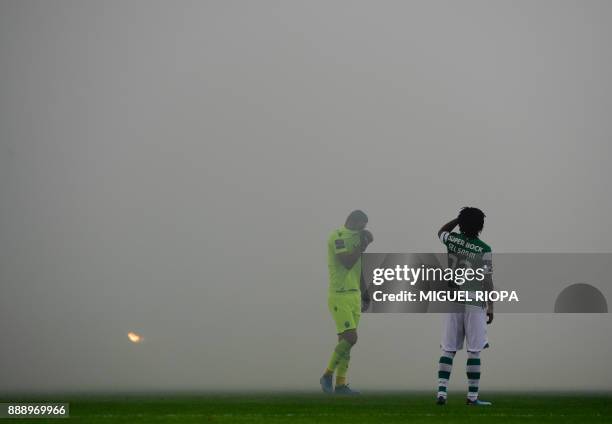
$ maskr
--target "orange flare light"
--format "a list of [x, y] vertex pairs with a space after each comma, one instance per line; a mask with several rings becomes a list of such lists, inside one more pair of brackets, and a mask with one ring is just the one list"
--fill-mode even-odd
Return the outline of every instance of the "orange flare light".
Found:
[[142, 341], [142, 337], [138, 334], [134, 332], [128, 332], [128, 334], [127, 335], [129, 340], [134, 343], [139, 343]]

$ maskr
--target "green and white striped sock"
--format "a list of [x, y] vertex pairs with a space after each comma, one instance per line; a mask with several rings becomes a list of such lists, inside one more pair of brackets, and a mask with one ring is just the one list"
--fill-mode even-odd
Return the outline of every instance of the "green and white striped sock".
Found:
[[437, 397], [447, 398], [447, 389], [451, 371], [452, 369], [453, 359], [456, 353], [442, 350], [442, 355], [439, 360], [438, 375], [438, 392]]
[[476, 400], [478, 397], [479, 384], [481, 372], [481, 367], [480, 352], [468, 352], [468, 356], [466, 368], [468, 383], [468, 391], [467, 398], [471, 400]]

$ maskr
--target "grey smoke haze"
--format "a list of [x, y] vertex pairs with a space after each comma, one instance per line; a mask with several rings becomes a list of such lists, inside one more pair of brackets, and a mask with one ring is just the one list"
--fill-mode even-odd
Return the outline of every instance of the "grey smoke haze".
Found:
[[[0, 336], [1, 390], [219, 389], [313, 389], [335, 343], [334, 327], [326, 305], [327, 280], [325, 239], [353, 207], [367, 210], [375, 239], [372, 252], [442, 252], [434, 233], [465, 204], [480, 206], [488, 216], [483, 236], [498, 252], [610, 252], [612, 239], [610, 182], [612, 86], [612, 3], [604, 1], [257, 1], [0, 1]], [[483, 388], [542, 389], [612, 389], [610, 315], [499, 315], [490, 331], [491, 350], [484, 354]], [[349, 378], [358, 388], [433, 388], [442, 317], [432, 315], [365, 315]], [[146, 338], [140, 346], [128, 343], [126, 333], [133, 329]], [[463, 374], [458, 373], [450, 388], [464, 388]]]

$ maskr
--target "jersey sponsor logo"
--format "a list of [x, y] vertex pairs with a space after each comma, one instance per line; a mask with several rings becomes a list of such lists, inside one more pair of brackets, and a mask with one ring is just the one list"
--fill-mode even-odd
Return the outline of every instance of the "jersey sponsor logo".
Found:
[[335, 241], [335, 245], [336, 249], [344, 249], [345, 247], [345, 241], [342, 239], [336, 239]]
[[473, 252], [480, 253], [484, 252], [483, 251], [483, 247], [477, 244], [471, 242], [462, 238], [453, 235], [449, 235], [446, 240], [451, 243], [457, 245], [455, 246], [460, 246]]

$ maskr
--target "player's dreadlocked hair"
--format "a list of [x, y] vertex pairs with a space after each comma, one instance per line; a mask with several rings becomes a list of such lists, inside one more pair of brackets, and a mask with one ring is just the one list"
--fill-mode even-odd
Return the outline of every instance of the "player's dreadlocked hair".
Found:
[[482, 230], [484, 223], [485, 214], [479, 209], [474, 207], [463, 207], [460, 212], [458, 216], [459, 227], [461, 232], [467, 236], [471, 238], [476, 238]]

